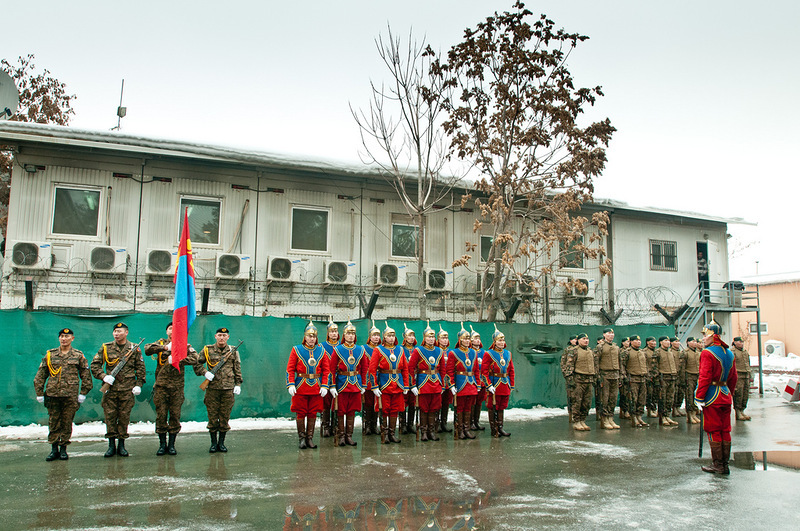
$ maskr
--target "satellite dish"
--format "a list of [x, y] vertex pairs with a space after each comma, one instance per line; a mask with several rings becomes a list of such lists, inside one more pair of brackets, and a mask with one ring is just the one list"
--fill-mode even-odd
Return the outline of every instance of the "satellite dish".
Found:
[[19, 103], [19, 93], [14, 82], [7, 72], [1, 69], [0, 70], [0, 119], [8, 119], [16, 113]]

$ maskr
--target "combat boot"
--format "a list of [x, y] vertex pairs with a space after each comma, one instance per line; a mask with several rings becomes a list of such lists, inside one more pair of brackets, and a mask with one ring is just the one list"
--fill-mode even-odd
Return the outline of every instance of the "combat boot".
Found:
[[211, 444], [209, 449], [209, 453], [216, 453], [218, 450], [218, 432], [214, 431], [210, 431], [209, 434], [210, 434]]
[[472, 415], [472, 410], [462, 412], [462, 424], [463, 433], [466, 439], [474, 439], [477, 437], [471, 433], [470, 428], [470, 423]]
[[105, 451], [104, 457], [108, 458], [113, 456], [116, 455], [116, 439], [114, 438], [109, 438], [109, 446], [106, 452]]
[[[299, 449], [307, 449], [308, 447], [306, 443], [305, 428], [305, 418], [296, 417], [296, 426], [299, 439]], [[215, 447], [216, 439], [212, 434], [212, 447], [216, 448]]]
[[721, 459], [722, 471], [722, 475], [730, 475], [729, 462], [730, 457], [731, 441], [722, 441]]
[[741, 411], [737, 409], [736, 411], [735, 409], [735, 419], [738, 420], [744, 420], [743, 415]]
[[217, 447], [219, 452], [226, 453], [227, 453], [228, 450], [224, 443], [226, 436], [227, 432], [223, 431], [220, 431], [219, 434], [218, 443]]
[[357, 446], [357, 442], [352, 439], [352, 437], [354, 430], [355, 415], [356, 414], [352, 413], [346, 416], [346, 424], [344, 427], [345, 431], [345, 435], [344, 440], [346, 445], [353, 446]]
[[711, 441], [710, 443], [712, 458], [712, 466], [702, 466], [701, 469], [705, 472], [719, 474], [724, 474], [723, 461], [723, 457], [722, 442]]
[[117, 444], [117, 454], [122, 457], [127, 457], [129, 456], [129, 452], [125, 449], [124, 440], [125, 439], [119, 438]]
[[579, 421], [581, 426], [583, 429], [583, 431], [591, 431], [591, 427], [587, 425], [585, 421], [584, 420], [580, 420], [582, 421]]
[[177, 455], [177, 452], [175, 448], [175, 444], [177, 435], [177, 433], [171, 433], [168, 435], [168, 439], [167, 452], [169, 455]]
[[657, 412], [652, 409], [648, 409], [647, 412], [647, 417], [650, 418], [654, 418], [658, 417], [658, 416]]
[[510, 437], [511, 434], [503, 429], [504, 421], [504, 414], [505, 410], [496, 410], [497, 412], [498, 432], [500, 436], [505, 437]]
[[620, 429], [621, 427], [620, 425], [616, 424], [613, 418], [613, 416], [609, 416], [608, 419], [609, 424], [610, 424], [613, 429]]
[[639, 427], [639, 424], [637, 419], [635, 415], [630, 415], [630, 419], [631, 427]]
[[160, 444], [158, 449], [156, 453], [157, 456], [161, 456], [165, 455], [166, 451], [167, 443], [166, 437], [167, 439], [167, 434], [165, 433], [159, 433], [158, 435]]
[[742, 411], [742, 420], [747, 421], [751, 420], [751, 416], [748, 415], [743, 412], [745, 411]]
[[53, 461], [59, 459], [59, 445], [56, 443], [52, 443], [51, 447], [52, 446], [50, 454], [46, 457], [46, 461], [48, 462]]
[[388, 442], [396, 443], [400, 443], [402, 440], [395, 435], [395, 431], [397, 424], [398, 416], [389, 416], [389, 426], [388, 430], [387, 437]]
[[641, 427], [650, 427], [649, 423], [645, 422], [640, 414], [636, 416], [638, 423], [638, 425]]
[[672, 410], [672, 417], [683, 417], [687, 415], [679, 409], [681, 408], [675, 408], [675, 406]]
[[318, 448], [313, 442], [313, 437], [315, 429], [316, 419], [316, 414], [306, 417], [306, 421], [307, 423], [305, 432], [306, 438], [306, 444], [308, 448], [313, 449]]
[[70, 458], [69, 457], [66, 450], [68, 446], [64, 445], [60, 445], [59, 450], [59, 459], [62, 460], [67, 460]]
[[600, 424], [600, 428], [602, 429], [606, 429], [610, 430], [614, 427], [609, 423], [608, 418], [607, 416], [603, 416], [601, 419]]

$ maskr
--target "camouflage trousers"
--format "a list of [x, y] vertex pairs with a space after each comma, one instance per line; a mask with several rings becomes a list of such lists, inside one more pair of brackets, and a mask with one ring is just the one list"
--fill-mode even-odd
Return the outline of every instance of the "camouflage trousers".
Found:
[[676, 376], [662, 376], [660, 388], [660, 398], [658, 406], [659, 415], [671, 417], [671, 411], [674, 403], [677, 380]]
[[79, 405], [76, 397], [46, 397], [46, 404], [49, 416], [49, 428], [48, 443], [53, 444], [68, 445], [70, 442], [73, 426], [74, 415], [78, 409]]
[[633, 413], [634, 406], [631, 400], [631, 394], [630, 383], [620, 380], [621, 383], [619, 391], [620, 396], [619, 401], [620, 412]]
[[582, 381], [576, 378], [574, 382], [571, 399], [572, 407], [572, 418], [573, 422], [586, 421], [591, 404], [592, 392], [594, 385], [594, 378], [587, 381]]
[[659, 378], [650, 378], [650, 376], [647, 380], [646, 391], [646, 406], [648, 410], [656, 411], [658, 408], [659, 399], [660, 395], [660, 383]]
[[232, 389], [207, 389], [204, 400], [207, 409], [208, 419], [207, 430], [214, 432], [226, 432], [230, 430], [229, 420], [234, 402], [234, 395]]
[[160, 386], [153, 387], [153, 401], [156, 412], [156, 417], [155, 430], [157, 434], [161, 434], [165, 433], [176, 434], [180, 432], [181, 428], [180, 418], [182, 405], [184, 401], [184, 390], [183, 386], [170, 387]]
[[733, 401], [734, 409], [737, 411], [744, 411], [747, 407], [749, 396], [751, 381], [749, 372], [737, 372], [737, 382], [734, 390]]
[[619, 378], [617, 377], [613, 378], [603, 375], [601, 380], [599, 407], [596, 403], [596, 407], [602, 408], [602, 414], [609, 416], [613, 416], [617, 403], [619, 387]]
[[117, 438], [124, 439], [128, 438], [128, 428], [130, 420], [130, 415], [135, 402], [135, 398], [130, 389], [120, 390], [116, 390], [112, 387], [104, 396], [101, 403], [104, 413], [105, 421], [107, 428], [106, 438]]
[[677, 381], [674, 395], [673, 408], [679, 409], [683, 403], [686, 392], [687, 382], [686, 384], [686, 379], [680, 378]]
[[628, 386], [630, 393], [629, 413], [639, 416], [644, 415], [647, 399], [647, 380], [643, 377], [631, 376]]
[[696, 390], [699, 376], [698, 374], [691, 374], [687, 373], [686, 381], [685, 394], [686, 409], [687, 413], [692, 412], [697, 413], [699, 410], [695, 403], [695, 399], [694, 395]]

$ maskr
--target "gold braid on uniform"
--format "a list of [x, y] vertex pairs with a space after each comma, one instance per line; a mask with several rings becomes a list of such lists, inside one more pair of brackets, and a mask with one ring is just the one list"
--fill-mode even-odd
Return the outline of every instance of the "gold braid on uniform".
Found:
[[208, 356], [208, 350], [207, 346], [205, 347], [204, 348], [204, 353], [206, 361], [207, 364], [209, 368], [213, 368], [220, 363], [217, 360], [217, 363], [212, 364]]
[[107, 352], [107, 345], [103, 344], [103, 352], [104, 360], [107, 366], [111, 366], [116, 364], [117, 363], [118, 363], [120, 358], [118, 358], [114, 360], [113, 361], [108, 359]]
[[58, 367], [58, 369], [54, 369], [51, 363], [51, 353], [48, 349], [46, 356], [46, 361], [51, 378], [52, 377], [58, 376], [60, 381], [61, 371], [62, 373], [62, 367]]
[[[167, 351], [160, 351], [158, 354], [158, 365], [161, 366], [165, 364], [167, 360], [162, 360], [162, 354]], [[158, 340], [158, 344], [162, 346], [164, 345], [163, 340]]]

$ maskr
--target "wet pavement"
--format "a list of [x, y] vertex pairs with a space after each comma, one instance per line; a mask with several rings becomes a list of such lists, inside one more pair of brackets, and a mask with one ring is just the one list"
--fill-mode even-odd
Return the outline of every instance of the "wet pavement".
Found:
[[700, 465], [708, 463], [709, 449], [706, 441], [703, 460], [698, 458], [699, 427], [681, 422], [678, 427], [635, 429], [623, 423], [622, 430], [606, 431], [573, 432], [565, 416], [533, 421], [506, 421], [511, 438], [491, 439], [486, 430], [474, 441], [454, 441], [449, 433], [438, 442], [417, 442], [406, 434], [401, 444], [381, 445], [378, 436], [362, 438], [357, 428], [357, 448], [334, 448], [332, 439], [316, 440], [319, 449], [298, 451], [296, 435], [290, 430], [231, 431], [226, 442], [230, 453], [209, 455], [207, 434], [186, 434], [178, 437], [178, 456], [156, 457], [157, 437], [132, 437], [126, 445], [132, 457], [103, 459], [106, 443], [96, 437], [71, 444], [69, 461], [44, 462], [50, 446], [42, 441], [0, 441], [0, 484], [2, 529], [104, 528], [271, 529], [294, 526], [316, 529], [391, 529], [450, 528], [471, 529], [613, 528], [664, 529], [773, 529], [796, 525], [796, 492], [800, 477], [800, 407], [776, 397], [752, 398], [748, 410], [753, 420], [734, 424], [732, 475], [722, 478], [700, 472]]

